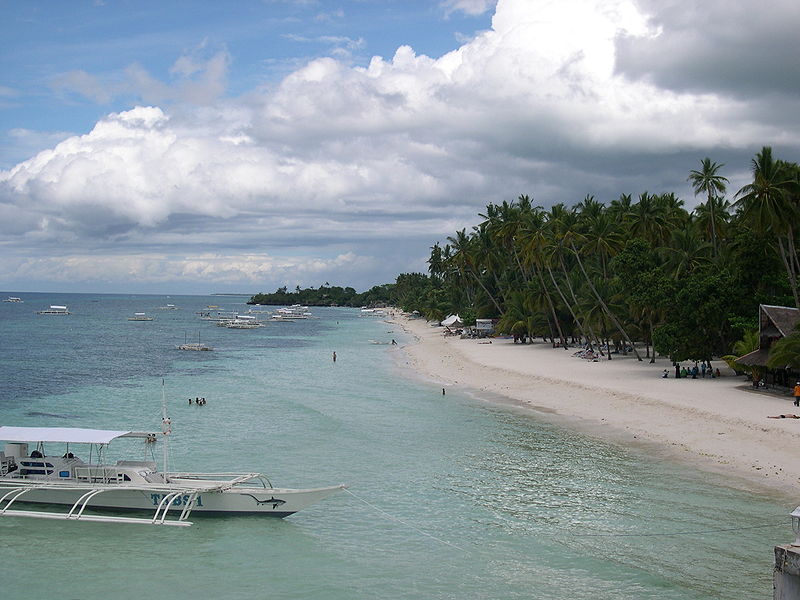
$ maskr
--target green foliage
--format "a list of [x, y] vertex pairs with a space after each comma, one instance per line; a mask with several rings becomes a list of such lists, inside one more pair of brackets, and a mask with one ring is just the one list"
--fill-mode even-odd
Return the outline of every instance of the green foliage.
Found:
[[758, 328], [745, 330], [742, 338], [733, 344], [733, 353], [722, 357], [726, 362], [730, 368], [737, 372], [741, 373], [745, 372], [750, 374], [758, 369], [737, 362], [736, 359], [757, 350], [760, 342]]
[[706, 272], [692, 275], [680, 281], [672, 298], [668, 299], [664, 324], [657, 328], [654, 335], [654, 346], [660, 353], [670, 356], [673, 361], [692, 360], [708, 360], [726, 353], [730, 343], [731, 332], [730, 325], [731, 312], [729, 299], [733, 297], [735, 290], [731, 276], [727, 273]]
[[477, 314], [474, 309], [467, 309], [459, 313], [461, 319], [465, 326], [474, 326], [476, 322]]
[[273, 294], [259, 293], [250, 298], [247, 304], [276, 305], [284, 305], [300, 304], [310, 306], [344, 306], [355, 307], [369, 305], [387, 305], [392, 303], [394, 296], [393, 292], [394, 284], [386, 284], [374, 287], [367, 291], [360, 294], [352, 287], [327, 286], [327, 284], [316, 288], [301, 289], [298, 285], [293, 292], [288, 292], [285, 286], [277, 289]]
[[768, 367], [778, 369], [789, 368], [800, 371], [800, 324], [795, 332], [774, 343], [770, 349], [767, 364]]

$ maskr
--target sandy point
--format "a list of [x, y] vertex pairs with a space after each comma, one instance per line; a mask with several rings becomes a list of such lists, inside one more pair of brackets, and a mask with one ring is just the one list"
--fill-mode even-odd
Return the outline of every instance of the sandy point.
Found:
[[[555, 349], [548, 343], [515, 344], [509, 339], [475, 340], [443, 335], [442, 327], [433, 327], [423, 319], [409, 318], [396, 313], [391, 320], [411, 335], [413, 342], [403, 346], [402, 364], [429, 381], [476, 391], [477, 395], [491, 401], [523, 406], [538, 418], [631, 446], [642, 447], [668, 458], [723, 475], [731, 486], [760, 491], [767, 490], [785, 498], [788, 504], [800, 500], [800, 419], [769, 419], [775, 415], [800, 413], [789, 396], [756, 391], [722, 362], [713, 364], [722, 372], [722, 378], [674, 379], [674, 369], [667, 359], [637, 361], [633, 355], [594, 362], [572, 356], [578, 348]], [[666, 368], [670, 378], [661, 378]]]

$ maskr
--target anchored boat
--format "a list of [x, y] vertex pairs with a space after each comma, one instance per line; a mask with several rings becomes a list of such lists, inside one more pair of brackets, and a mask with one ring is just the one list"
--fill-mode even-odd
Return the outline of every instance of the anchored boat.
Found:
[[69, 315], [71, 314], [68, 310], [67, 306], [59, 305], [50, 305], [49, 309], [44, 309], [36, 312], [37, 314], [46, 315]]
[[143, 312], [135, 312], [133, 316], [128, 318], [129, 321], [153, 321], [155, 318], [148, 316]]
[[[286, 517], [343, 489], [344, 485], [307, 489], [274, 488], [267, 477], [259, 473], [168, 472], [168, 441], [171, 430], [170, 419], [164, 416], [162, 432], [146, 432], [69, 428], [0, 426], [0, 440], [7, 442], [0, 454], [0, 515], [70, 520], [181, 526], [190, 526], [189, 516], [194, 513], [209, 515], [258, 515]], [[121, 439], [140, 444], [144, 460], [119, 460], [107, 465], [103, 459], [110, 442]], [[150, 517], [128, 517], [89, 513], [96, 509], [119, 511], [149, 511]], [[64, 511], [19, 509], [18, 504], [66, 506]], [[85, 462], [70, 451], [75, 444], [87, 447], [89, 460]], [[154, 451], [157, 444], [162, 444], [164, 469], [157, 470]], [[52, 445], [66, 444], [55, 452]]]

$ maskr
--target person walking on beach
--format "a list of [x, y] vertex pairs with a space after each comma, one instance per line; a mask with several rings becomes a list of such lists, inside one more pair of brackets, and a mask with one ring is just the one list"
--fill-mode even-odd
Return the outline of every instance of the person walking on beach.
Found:
[[793, 391], [794, 399], [794, 405], [796, 406], [800, 406], [800, 381], [797, 381]]

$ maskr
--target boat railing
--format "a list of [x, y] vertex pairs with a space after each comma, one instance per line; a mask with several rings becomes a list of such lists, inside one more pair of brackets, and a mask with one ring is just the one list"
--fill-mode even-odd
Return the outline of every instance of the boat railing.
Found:
[[263, 488], [273, 488], [268, 479], [259, 473], [207, 473], [185, 472], [171, 472], [166, 474], [167, 480], [172, 483], [182, 484], [187, 483], [217, 483], [219, 488], [228, 488], [241, 485], [250, 482], [258, 482]]

